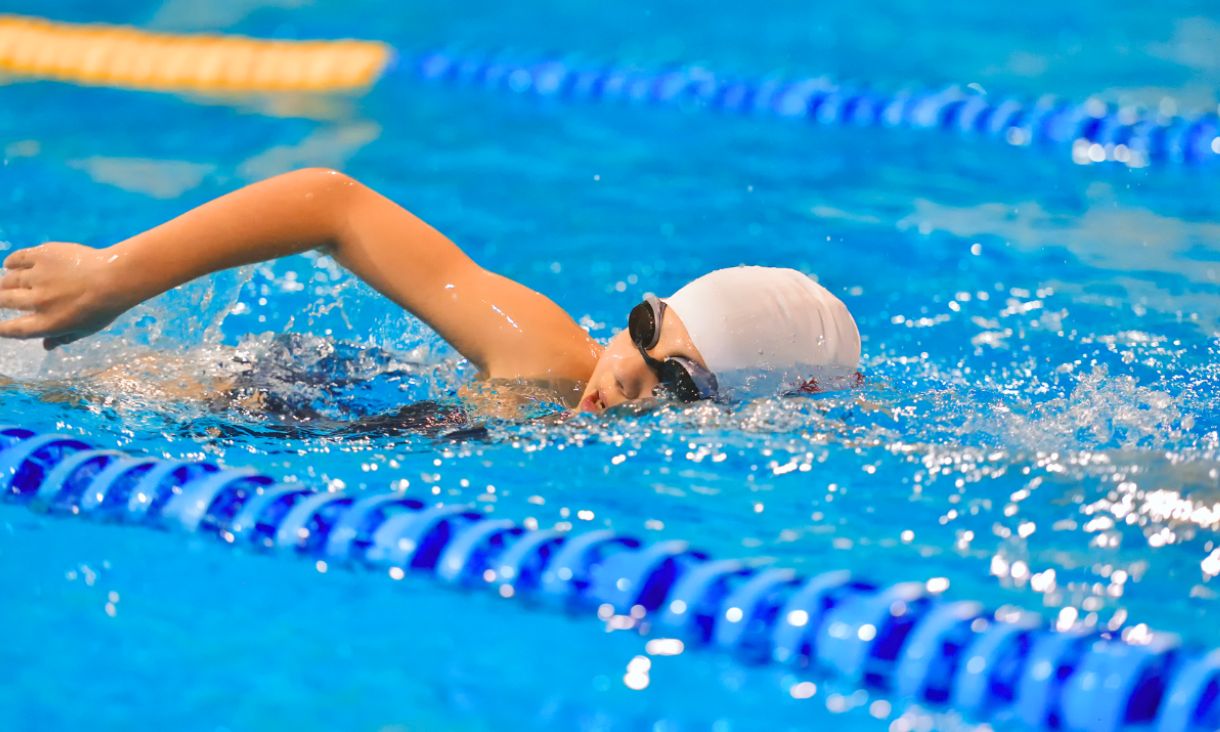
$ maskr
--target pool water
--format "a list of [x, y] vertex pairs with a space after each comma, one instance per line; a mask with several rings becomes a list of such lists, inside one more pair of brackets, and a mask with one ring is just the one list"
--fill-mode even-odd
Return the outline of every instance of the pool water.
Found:
[[[432, 333], [321, 256], [298, 257], [201, 280], [139, 307], [102, 335], [47, 355], [34, 343], [0, 343], [0, 421], [84, 436], [96, 444], [161, 456], [204, 458], [347, 491], [398, 489], [425, 500], [473, 504], [494, 515], [546, 527], [607, 527], [642, 536], [686, 538], [718, 556], [764, 556], [809, 572], [842, 567], [882, 581], [937, 579], [951, 596], [1036, 609], [1057, 622], [1134, 633], [1167, 630], [1192, 643], [1220, 647], [1214, 616], [1220, 608], [1220, 178], [1215, 167], [1076, 165], [1063, 153], [915, 131], [828, 128], [700, 111], [570, 103], [397, 81], [354, 95], [177, 96], [23, 81], [0, 84], [0, 247], [4, 252], [50, 239], [107, 245], [245, 183], [308, 164], [338, 167], [414, 210], [491, 268], [550, 295], [599, 338], [609, 338], [646, 291], [667, 294], [706, 270], [745, 262], [795, 267], [814, 274], [849, 305], [863, 334], [865, 385], [853, 391], [567, 419], [488, 420], [480, 431], [450, 437], [438, 430], [354, 434], [344, 426], [423, 400], [451, 401], [473, 371]], [[676, 656], [649, 655], [639, 635], [514, 601], [441, 589], [421, 577], [395, 581], [232, 550], [201, 538], [52, 517], [0, 504], [1, 729], [499, 729], [678, 730], [983, 728], [943, 710], [918, 710], [820, 678], [811, 697], [805, 677], [692, 649]], [[759, 76], [775, 69], [901, 86], [972, 82], [998, 92], [1061, 94], [1208, 112], [1220, 87], [1220, 15], [1206, 3], [1023, 3], [1021, 16], [892, 0], [872, 7], [677, 3], [661, 8], [557, 2], [521, 9], [487, 2], [459, 10], [353, 2], [166, 2], [0, 3], [0, 10], [183, 31], [220, 30], [269, 37], [376, 37], [408, 51], [446, 45], [550, 50], [657, 66], [677, 59]], [[307, 427], [239, 401], [191, 396], [178, 386], [248, 373], [265, 396], [317, 413]], [[648, 657], [647, 687], [624, 683], [629, 663]]]

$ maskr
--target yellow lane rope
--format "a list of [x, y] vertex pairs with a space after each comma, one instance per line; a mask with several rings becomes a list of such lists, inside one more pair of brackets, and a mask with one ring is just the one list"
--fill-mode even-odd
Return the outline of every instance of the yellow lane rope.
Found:
[[0, 71], [16, 76], [53, 79], [86, 84], [157, 90], [184, 90], [222, 92], [319, 91], [364, 88], [375, 82], [390, 59], [391, 49], [381, 42], [352, 40], [314, 41], [262, 40], [236, 36], [174, 34], [150, 32], [122, 26], [72, 24], [27, 17], [0, 15]]

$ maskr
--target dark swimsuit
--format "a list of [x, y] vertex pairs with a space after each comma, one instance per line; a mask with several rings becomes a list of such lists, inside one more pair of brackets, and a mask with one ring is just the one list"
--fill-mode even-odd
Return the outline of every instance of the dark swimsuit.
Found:
[[233, 403], [256, 398], [260, 406], [259, 415], [267, 418], [266, 424], [238, 425], [220, 420], [208, 426], [211, 432], [271, 435], [294, 437], [329, 436], [353, 438], [418, 434], [449, 439], [476, 439], [486, 434], [486, 427], [472, 423], [468, 411], [459, 404], [428, 400], [413, 402], [389, 413], [364, 412], [356, 405], [349, 416], [324, 413], [318, 407], [351, 404], [351, 392], [369, 385], [371, 372], [374, 379], [400, 379], [415, 375], [409, 365], [398, 366], [402, 358], [383, 349], [320, 340], [299, 334], [286, 333], [275, 336], [254, 359], [238, 351], [227, 366], [235, 372], [234, 384], [221, 400], [230, 409]]

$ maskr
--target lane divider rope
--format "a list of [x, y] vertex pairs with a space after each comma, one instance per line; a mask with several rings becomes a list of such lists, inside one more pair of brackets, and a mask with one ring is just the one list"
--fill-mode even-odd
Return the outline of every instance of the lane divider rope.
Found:
[[704, 108], [723, 112], [800, 119], [827, 126], [940, 131], [957, 136], [1000, 140], [1011, 145], [1068, 150], [1073, 160], [1081, 164], [1115, 162], [1135, 167], [1157, 164], [1199, 164], [1220, 162], [1220, 115], [1214, 112], [1192, 116], [1170, 115], [1091, 99], [1083, 103], [1052, 97], [1026, 98], [984, 94], [968, 86], [888, 92], [823, 78], [732, 78], [693, 64], [651, 69], [625, 63], [588, 64], [562, 57], [528, 58], [502, 53], [434, 51], [415, 55], [394, 51], [383, 42], [355, 40], [261, 40], [236, 36], [168, 34], [120, 26], [63, 23], [30, 17], [0, 15], [0, 71], [19, 76], [141, 89], [255, 93], [281, 91], [334, 91], [366, 88], [377, 82], [406, 77], [561, 99]]
[[225, 92], [325, 91], [367, 88], [379, 78], [392, 55], [388, 46], [380, 42], [351, 40], [309, 41], [255, 39], [236, 36], [158, 33], [124, 26], [62, 23], [31, 17], [0, 15], [0, 71], [19, 76], [152, 90], [183, 90]]
[[1116, 162], [1137, 168], [1155, 163], [1201, 164], [1220, 161], [1220, 115], [1213, 113], [1191, 117], [1162, 115], [1128, 106], [1118, 106], [1095, 99], [1080, 103], [1048, 96], [1035, 99], [989, 95], [962, 86], [883, 92], [864, 86], [844, 84], [822, 77], [800, 79], [727, 77], [698, 66], [677, 66], [656, 70], [615, 63], [592, 66], [555, 58], [520, 59], [494, 53], [458, 53], [437, 50], [408, 61], [400, 58], [393, 72], [409, 72], [425, 80], [546, 97], [587, 101], [702, 107], [721, 112], [800, 119], [827, 126], [941, 131], [963, 137], [994, 138], [1016, 146], [1067, 148], [1078, 164]]
[[1092, 630], [1058, 631], [1034, 614], [1011, 609], [992, 611], [975, 602], [946, 599], [918, 581], [883, 586], [840, 570], [807, 577], [763, 561], [715, 559], [679, 540], [646, 541], [610, 530], [575, 531], [533, 530], [464, 505], [429, 505], [401, 494], [328, 492], [276, 481], [252, 470], [226, 469], [212, 463], [133, 458], [113, 450], [97, 450], [75, 437], [0, 426], [0, 497], [54, 514], [81, 514], [110, 521], [211, 535], [231, 544], [404, 577], [407, 572], [430, 575], [445, 584], [540, 600], [539, 604], [631, 620], [637, 630], [731, 653], [745, 663], [782, 663], [803, 673], [832, 675], [859, 686], [922, 704], [947, 706], [978, 720], [1023, 722], [1033, 729], [1112, 732], [1132, 727], [1160, 732], [1199, 732], [1220, 730], [1220, 652], [1183, 647], [1173, 636], [1150, 634], [1137, 643]]

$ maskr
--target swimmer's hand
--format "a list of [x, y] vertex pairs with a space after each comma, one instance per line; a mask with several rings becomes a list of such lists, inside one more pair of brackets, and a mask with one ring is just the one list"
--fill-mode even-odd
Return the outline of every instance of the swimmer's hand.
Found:
[[111, 256], [108, 252], [73, 243], [51, 242], [12, 253], [3, 263], [6, 270], [0, 280], [0, 308], [17, 310], [25, 313], [0, 322], [0, 337], [29, 339], [42, 337], [44, 347], [49, 350], [92, 334], [104, 328], [135, 303], [121, 296], [109, 264]]

